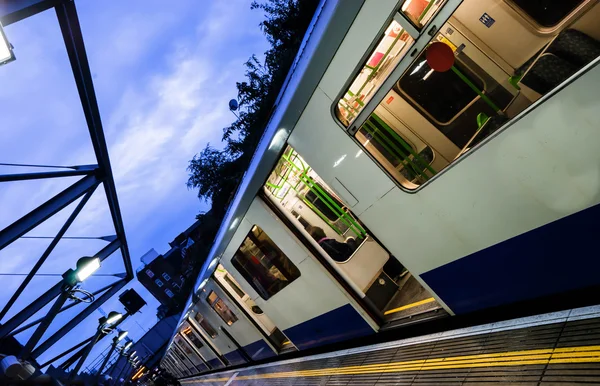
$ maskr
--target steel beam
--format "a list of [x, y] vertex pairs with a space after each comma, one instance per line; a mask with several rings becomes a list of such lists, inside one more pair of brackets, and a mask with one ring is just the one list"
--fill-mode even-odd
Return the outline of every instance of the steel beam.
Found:
[[17, 299], [27, 286], [42, 265], [74, 221], [92, 195], [95, 190], [95, 186], [88, 191], [71, 214], [52, 241], [21, 284], [0, 312], [0, 320], [5, 316]]
[[64, 352], [50, 359], [46, 362], [40, 365], [40, 369], [42, 369], [47, 366], [51, 364], [61, 358], [67, 355], [77, 349], [85, 345], [91, 341], [94, 337], [95, 336], [93, 336], [89, 338], [64, 351]]
[[0, 22], [5, 26], [16, 22], [51, 8], [63, 1], [64, 0], [5, 0], [0, 2]]
[[115, 283], [113, 287], [107, 291], [93, 302], [80, 313], [67, 323], [40, 345], [31, 353], [31, 358], [37, 358], [62, 338], [76, 326], [116, 293], [129, 281], [124, 279]]
[[91, 190], [95, 189], [98, 184], [102, 181], [94, 175], [90, 175], [83, 178], [56, 195], [35, 209], [0, 231], [0, 251], [8, 245], [76, 200]]
[[75, 4], [72, 0], [55, 6], [57, 16], [65, 44], [85, 116], [98, 164], [103, 174], [106, 178], [104, 185], [106, 196], [116, 233], [122, 243], [121, 250], [128, 278], [132, 279], [134, 275], [128, 248], [111, 167], [105, 138], [103, 130], [92, 78]]
[[16, 174], [6, 174], [0, 175], [0, 182], [5, 182], [18, 181], [40, 179], [56, 178], [87, 175], [93, 174], [99, 170], [97, 165], [85, 165], [80, 167], [76, 167], [71, 170], [66, 170], [47, 172], [24, 173]]
[[[17, 329], [12, 331], [9, 335], [13, 336], [18, 334], [40, 323], [44, 318], [41, 318]], [[112, 287], [117, 282], [114, 282], [92, 293], [93, 297], [99, 294]], [[59, 312], [60, 313], [69, 309], [81, 303], [79, 300], [75, 300], [70, 304], [62, 308]]]

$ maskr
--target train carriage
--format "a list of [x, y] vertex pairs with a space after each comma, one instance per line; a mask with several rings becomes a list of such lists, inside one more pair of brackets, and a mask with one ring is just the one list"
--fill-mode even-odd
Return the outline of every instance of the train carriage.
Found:
[[263, 137], [224, 220], [176, 334], [194, 347], [183, 331], [192, 330], [207, 352], [193, 351], [198, 360], [179, 361], [187, 373], [203, 371], [197, 368], [238, 364], [372, 334], [384, 329], [477, 311], [600, 285], [594, 249], [598, 226], [600, 173], [598, 99], [600, 84], [600, 4], [591, 0], [542, 1], [510, 0], [387, 0], [341, 1], [322, 1], [279, 96]]

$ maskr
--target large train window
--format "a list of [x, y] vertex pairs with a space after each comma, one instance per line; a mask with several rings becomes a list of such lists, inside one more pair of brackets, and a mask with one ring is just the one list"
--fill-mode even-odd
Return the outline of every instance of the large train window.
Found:
[[485, 90], [485, 85], [482, 79], [473, 74], [469, 68], [459, 61], [456, 61], [452, 71], [437, 72], [430, 68], [423, 52], [415, 62], [400, 79], [398, 84], [401, 91], [427, 115], [441, 125], [447, 125], [460, 114], [480, 96], [469, 86], [474, 84], [477, 90]]
[[443, 4], [445, 0], [405, 0], [402, 5], [401, 10], [410, 20], [416, 27], [420, 29], [428, 23], [437, 12]]
[[212, 290], [206, 298], [206, 300], [213, 309], [221, 318], [225, 323], [230, 326], [238, 320], [236, 316], [229, 308], [221, 298], [219, 298], [217, 294]]
[[560, 23], [565, 18], [569, 15], [580, 5], [586, 1], [584, 0], [510, 0], [529, 16], [532, 19], [541, 26], [548, 28], [553, 27]]
[[405, 55], [413, 44], [414, 40], [402, 27], [398, 22], [392, 21], [381, 38], [359, 73], [350, 86], [338, 104], [336, 111], [337, 116], [343, 124], [348, 126], [354, 119], [388, 76], [395, 66]]
[[273, 296], [299, 277], [300, 277], [300, 271], [266, 234], [261, 228], [255, 225], [251, 230], [235, 254], [232, 259], [232, 264], [236, 269], [257, 292], [262, 298], [266, 300]]
[[197, 313], [194, 316], [194, 318], [202, 328], [210, 337], [214, 339], [218, 336], [218, 334], [216, 330], [201, 314]]

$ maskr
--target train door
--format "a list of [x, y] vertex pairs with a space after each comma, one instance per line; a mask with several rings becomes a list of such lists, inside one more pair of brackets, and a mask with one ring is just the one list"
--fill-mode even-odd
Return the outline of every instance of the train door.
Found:
[[194, 373], [196, 374], [204, 372], [210, 369], [206, 364], [205, 360], [196, 352], [190, 342], [184, 338], [182, 332], [176, 335], [174, 340], [179, 347], [183, 352], [188, 360], [193, 366], [196, 371]]
[[291, 224], [303, 234], [304, 242], [315, 245], [323, 263], [341, 271], [345, 280], [387, 321], [397, 320], [415, 316], [435, 313], [440, 314], [440, 306], [426, 289], [405, 269], [403, 265], [382, 246], [349, 208], [352, 203], [346, 203], [323, 181], [315, 171], [292, 147], [288, 146], [265, 185], [266, 198], [272, 201], [278, 211], [289, 216]]
[[[196, 332], [188, 321], [182, 323], [181, 331], [181, 335], [192, 348], [194, 350], [208, 370], [212, 369], [215, 365], [215, 362], [218, 362], [218, 359], [212, 351], [206, 345], [202, 340], [202, 337]], [[219, 367], [217, 363], [216, 367]]]
[[220, 314], [224, 308], [235, 311], [234, 315], [239, 315], [240, 323], [226, 323], [230, 328], [234, 327], [232, 333], [235, 338], [239, 336], [238, 341], [253, 360], [263, 359], [277, 354], [295, 350], [294, 346], [272, 321], [241, 288], [237, 282], [223, 265], [219, 264], [213, 275], [214, 281], [214, 289], [217, 299], [222, 299], [223, 305], [217, 300], [210, 302], [214, 310]]
[[195, 367], [188, 356], [185, 353], [181, 345], [181, 336], [176, 336], [174, 340], [173, 348], [173, 352], [179, 361], [182, 367], [185, 371], [186, 375], [195, 375], [201, 371]]
[[224, 267], [236, 280], [245, 293], [249, 295], [255, 303], [289, 339], [290, 343], [300, 350], [369, 334], [374, 332], [374, 326], [372, 321], [355, 302], [314, 258], [302, 243], [261, 198], [257, 197], [253, 201], [224, 253], [221, 263]]
[[191, 311], [183, 326], [192, 328], [188, 331], [185, 327], [186, 336], [198, 350], [209, 366], [213, 369], [222, 368], [226, 366], [226, 361], [215, 347], [211, 340], [212, 326], [203, 319], [202, 315]]
[[167, 362], [168, 366], [170, 366], [172, 374], [178, 377], [182, 377], [186, 375], [185, 373], [180, 367], [177, 360], [174, 357], [172, 352], [167, 352], [165, 359]]
[[[242, 364], [248, 362], [249, 358], [232, 336], [228, 331], [223, 329], [225, 323], [209, 304], [206, 291], [201, 293], [204, 294], [203, 299], [196, 303], [194, 309], [196, 313], [193, 317], [204, 331], [205, 335], [209, 337], [212, 346], [225, 362], [229, 365], [233, 365]], [[233, 313], [229, 313], [229, 317], [233, 317], [228, 321], [233, 323], [233, 318], [238, 319]]]

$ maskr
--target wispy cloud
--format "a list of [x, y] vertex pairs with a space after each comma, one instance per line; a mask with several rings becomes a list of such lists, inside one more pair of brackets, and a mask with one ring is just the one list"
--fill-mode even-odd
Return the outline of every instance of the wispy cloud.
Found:
[[[200, 205], [194, 193], [185, 189], [187, 163], [207, 142], [218, 143], [222, 130], [233, 119], [226, 102], [236, 94], [235, 83], [243, 78], [243, 62], [253, 53], [261, 54], [267, 47], [258, 27], [262, 15], [249, 12], [250, 0], [199, 2], [190, 0], [177, 2], [151, 1], [125, 2], [78, 2], [81, 22], [102, 116], [114, 175], [133, 261], [151, 248], [164, 252], [169, 241], [193, 222]], [[0, 143], [0, 159], [65, 164], [90, 163], [94, 159], [60, 36], [53, 14], [45, 13], [29, 20], [19, 28], [12, 28], [19, 47], [26, 47], [29, 39], [35, 44], [18, 52], [18, 60], [10, 65], [12, 79], [4, 78], [0, 68], [0, 80], [19, 90], [16, 95], [0, 91], [0, 100], [10, 100], [11, 126], [0, 126], [0, 137], [10, 139], [10, 144]], [[31, 209], [43, 200], [67, 186], [69, 182], [43, 181], [31, 189], [12, 184], [0, 187], [0, 226], [6, 225], [26, 212], [23, 208]], [[70, 230], [70, 235], [102, 235], [112, 227], [103, 192], [99, 189]], [[45, 245], [19, 242], [18, 264], [3, 263], [6, 250], [0, 252], [0, 271], [27, 270], [39, 256]], [[65, 255], [52, 255], [49, 260], [60, 261], [56, 268], [71, 266], [79, 253], [89, 253], [86, 247], [64, 245]], [[148, 327], [153, 324], [156, 302], [150, 302], [139, 322]], [[65, 211], [45, 229], [50, 233], [55, 232], [69, 212]], [[96, 320], [88, 320], [69, 339], [81, 338], [81, 331], [95, 328]], [[14, 279], [4, 290], [6, 295], [0, 298], [1, 305], [19, 283]], [[119, 264], [107, 262], [103, 270], [119, 271]], [[105, 308], [118, 307], [117, 299], [112, 299]], [[52, 70], [54, 77], [47, 77], [43, 72]], [[52, 349], [46, 356], [57, 352]]]

